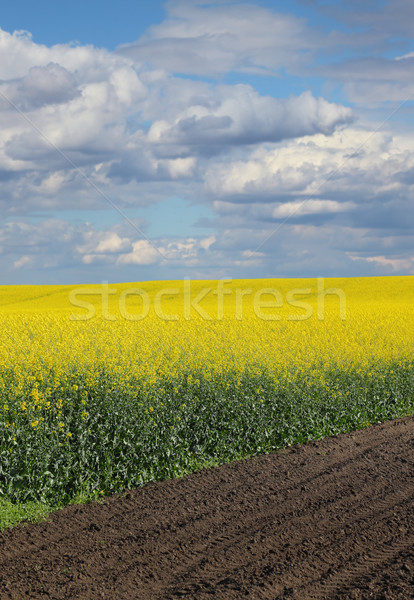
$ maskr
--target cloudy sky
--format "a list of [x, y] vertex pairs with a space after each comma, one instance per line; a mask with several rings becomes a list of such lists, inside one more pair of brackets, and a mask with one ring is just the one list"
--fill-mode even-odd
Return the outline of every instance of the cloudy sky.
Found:
[[3, 4], [0, 14], [0, 258], [1, 284], [145, 281], [154, 279], [395, 275], [414, 274], [414, 41], [413, 36], [414, 4], [413, 0], [272, 0], [234, 1], [180, 0], [141, 2], [134, 0], [73, 0], [69, 3], [25, 0]]

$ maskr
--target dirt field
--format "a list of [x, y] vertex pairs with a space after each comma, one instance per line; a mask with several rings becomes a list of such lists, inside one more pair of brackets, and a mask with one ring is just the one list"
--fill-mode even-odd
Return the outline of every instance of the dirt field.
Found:
[[367, 598], [408, 600], [414, 597], [414, 418], [405, 418], [346, 435], [197, 473], [183, 479], [163, 482], [108, 499], [102, 504], [70, 507], [51, 515], [49, 522], [9, 530], [0, 535], [0, 599], [7, 599], [164, 599], [272, 599]]

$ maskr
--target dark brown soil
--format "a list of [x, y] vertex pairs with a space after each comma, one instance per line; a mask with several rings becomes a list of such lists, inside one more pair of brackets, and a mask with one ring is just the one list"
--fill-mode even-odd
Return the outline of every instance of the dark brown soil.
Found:
[[304, 599], [339, 598], [414, 599], [414, 418], [404, 418], [350, 434], [199, 472], [185, 478], [149, 485], [142, 489], [109, 498], [102, 504], [69, 507], [51, 515], [48, 522], [17, 527], [0, 534], [0, 599], [7, 599], [177, 599]]

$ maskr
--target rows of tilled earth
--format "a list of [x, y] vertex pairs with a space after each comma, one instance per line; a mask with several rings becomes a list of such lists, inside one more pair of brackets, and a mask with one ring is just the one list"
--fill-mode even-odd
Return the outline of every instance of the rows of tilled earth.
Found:
[[52, 514], [47, 522], [21, 526], [0, 533], [0, 599], [7, 599], [170, 599], [300, 599], [307, 600], [327, 598], [382, 599], [414, 599], [414, 418], [408, 417], [352, 433], [199, 472], [184, 478], [154, 484], [110, 498], [99, 504], [72, 506]]

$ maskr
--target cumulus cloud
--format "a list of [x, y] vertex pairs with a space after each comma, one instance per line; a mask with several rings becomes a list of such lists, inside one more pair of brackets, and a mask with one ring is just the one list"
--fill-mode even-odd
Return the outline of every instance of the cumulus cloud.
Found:
[[352, 112], [349, 108], [328, 102], [322, 98], [314, 98], [310, 92], [305, 92], [299, 96], [280, 100], [268, 96], [264, 98], [249, 86], [240, 84], [235, 86], [221, 87], [215, 92], [219, 99], [214, 107], [202, 105], [192, 105], [176, 116], [173, 122], [164, 121], [155, 121], [149, 130], [148, 137], [149, 141], [156, 143], [200, 145], [205, 144], [253, 144], [268, 141], [277, 141], [317, 133], [331, 134], [338, 126], [348, 124], [353, 120]]
[[0, 264], [5, 275], [13, 269], [29, 273], [51, 270], [70, 270], [85, 273], [87, 282], [95, 278], [95, 268], [101, 266], [112, 269], [121, 276], [132, 267], [144, 267], [152, 265], [163, 265], [168, 269], [179, 266], [195, 266], [206, 262], [206, 258], [216, 240], [214, 235], [199, 238], [189, 237], [176, 237], [152, 239], [143, 239], [138, 232], [118, 225], [105, 229], [99, 229], [86, 222], [75, 225], [60, 219], [46, 219], [37, 223], [19, 220], [11, 221], [0, 227], [0, 241], [1, 245]]
[[147, 240], [138, 240], [132, 244], [132, 251], [121, 255], [117, 260], [118, 265], [126, 264], [147, 265], [157, 262], [160, 256], [162, 257], [161, 251], [155, 247]]
[[1, 148], [0, 163], [14, 162], [17, 170], [20, 166], [19, 161], [26, 161], [31, 168], [34, 158], [56, 157], [56, 151], [50, 146], [49, 141], [65, 151], [73, 151], [85, 156], [93, 154], [113, 153], [125, 143], [125, 132], [127, 119], [133, 106], [145, 97], [146, 87], [141, 81], [136, 70], [127, 59], [90, 47], [54, 46], [50, 48], [36, 44], [27, 36], [13, 35], [0, 30], [0, 61], [0, 122], [1, 127], [0, 142]]
[[215, 236], [200, 239], [190, 238], [183, 238], [170, 241], [166, 240], [159, 240], [157, 245], [151, 243], [147, 240], [138, 240], [132, 244], [132, 251], [128, 253], [122, 254], [117, 258], [117, 265], [126, 265], [130, 264], [139, 265], [148, 265], [161, 262], [168, 263], [172, 265], [178, 262], [187, 266], [193, 266], [199, 263], [199, 256], [209, 251], [216, 240]]
[[[219, 226], [222, 232], [214, 248], [226, 253], [237, 247], [239, 252], [236, 258], [246, 269], [250, 266], [245, 261], [255, 260], [256, 269], [277, 269], [280, 274], [318, 272], [318, 262], [331, 270], [347, 274], [360, 273], [410, 273], [410, 263], [402, 260], [412, 252], [414, 223], [413, 188], [413, 156], [409, 135], [372, 134], [359, 128], [338, 132], [328, 138], [321, 135], [311, 136], [270, 147], [251, 150], [250, 159], [227, 161], [206, 172], [206, 187], [215, 199], [213, 207], [218, 218], [212, 225]], [[393, 271], [390, 263], [368, 258], [380, 256], [393, 260]], [[257, 257], [256, 252], [264, 253], [263, 257]]]
[[[411, 272], [414, 220], [412, 197], [414, 182], [414, 159], [411, 136], [387, 123], [387, 131], [373, 135], [361, 117], [362, 112], [332, 101], [329, 93], [340, 81], [342, 94], [364, 108], [408, 97], [414, 74], [413, 49], [390, 39], [383, 16], [374, 14], [375, 2], [337, 4], [329, 15], [340, 22], [340, 30], [323, 34], [299, 17], [240, 1], [168, 1], [166, 21], [149, 29], [142, 38], [113, 52], [88, 46], [61, 44], [50, 47], [34, 43], [29, 34], [0, 32], [0, 212], [4, 220], [0, 228], [0, 264], [4, 273], [20, 273], [20, 278], [41, 273], [71, 281], [109, 276], [114, 280], [169, 278], [191, 274], [198, 277], [292, 276], [310, 274], [350, 274]], [[174, 197], [208, 205], [208, 214], [186, 236], [147, 235], [151, 228], [139, 217], [131, 227], [130, 208], [135, 210]], [[395, 35], [407, 36], [404, 22], [411, 15], [411, 2], [392, 0], [385, 8]], [[261, 83], [259, 89], [280, 90], [272, 96], [256, 89], [260, 75], [272, 76], [273, 84]], [[325, 78], [326, 84], [309, 91], [314, 73]], [[94, 225], [86, 221], [82, 211], [95, 211]], [[307, 4], [328, 10], [326, 2], [306, 0]], [[73, 220], [59, 211], [75, 211]], [[391, 8], [402, 10], [402, 16], [391, 15]], [[295, 96], [286, 92], [293, 80]], [[120, 225], [122, 213], [128, 216], [128, 223]]]
[[[13, 102], [15, 106], [24, 111], [33, 109], [50, 104], [56, 104], [68, 102], [81, 93], [76, 86], [75, 76], [60, 65], [52, 62], [45, 66], [34, 66], [29, 69], [28, 73], [21, 78], [7, 81], [0, 89], [7, 98]], [[3, 105], [7, 102], [3, 98]]]
[[346, 212], [357, 208], [357, 204], [353, 202], [340, 202], [329, 200], [315, 200], [311, 199], [300, 202], [286, 202], [274, 208], [271, 215], [275, 218], [279, 218], [300, 217], [304, 215], [322, 214], [339, 213]]
[[[210, 157], [230, 151], [232, 147], [255, 144], [319, 132], [329, 134], [353, 120], [350, 109], [313, 96], [308, 92], [282, 100], [258, 94], [250, 85], [214, 85], [170, 76], [164, 72], [148, 70], [125, 54], [110, 52], [90, 46], [55, 45], [50, 48], [34, 43], [28, 34], [11, 34], [0, 30], [0, 54], [8, 59], [0, 62], [0, 179], [11, 182], [3, 188], [9, 211], [32, 205], [61, 208], [78, 198], [83, 205], [86, 190], [92, 195], [86, 179], [102, 187], [126, 185], [134, 181], [138, 184], [166, 182], [179, 186], [183, 182], [200, 179], [199, 156]], [[203, 7], [197, 5], [193, 18], [194, 22], [202, 16]], [[256, 7], [259, 21], [265, 17], [260, 8]], [[229, 10], [223, 6], [215, 6], [212, 10]]]
[[109, 231], [99, 232], [91, 230], [85, 233], [81, 244], [76, 247], [76, 251], [83, 256], [103, 255], [117, 253], [124, 251], [131, 246], [131, 240], [126, 237], [121, 237], [116, 231]]
[[395, 197], [410, 193], [410, 181], [404, 181], [403, 173], [412, 173], [414, 157], [410, 147], [408, 137], [391, 135], [387, 133], [373, 133], [360, 129], [348, 129], [334, 133], [331, 137], [319, 135], [305, 137], [299, 140], [294, 140], [272, 149], [262, 148], [253, 150], [247, 160], [228, 161], [207, 171], [205, 178], [207, 189], [217, 196], [237, 202], [241, 202], [258, 197], [272, 201], [300, 198], [318, 199], [312, 196], [326, 197], [327, 200], [346, 201], [357, 195], [360, 204], [364, 199], [382, 198], [391, 193]]
[[414, 275], [414, 256], [404, 257], [399, 256], [387, 257], [383, 255], [381, 256], [358, 256], [350, 254], [351, 260], [360, 261], [367, 263], [373, 263], [381, 273], [394, 274], [402, 272], [409, 274]]
[[247, 219], [237, 227], [223, 223], [221, 231], [206, 237], [159, 238], [147, 240], [115, 228], [98, 230], [87, 223], [76, 225], [63, 221], [51, 220], [38, 223], [11, 222], [0, 228], [0, 241], [3, 250], [0, 256], [3, 278], [13, 282], [13, 272], [27, 282], [35, 283], [41, 272], [50, 284], [62, 281], [62, 273], [66, 282], [98, 282], [109, 278], [113, 281], [135, 281], [151, 279], [170, 279], [173, 268], [174, 278], [189, 277], [197, 278], [238, 277], [279, 277], [366, 274], [368, 269], [378, 274], [411, 272], [412, 266], [407, 257], [412, 257], [412, 235], [410, 230], [403, 239], [397, 230], [392, 238], [386, 228], [377, 231], [369, 226], [357, 228], [343, 224], [322, 223], [318, 225], [287, 222], [273, 235], [274, 225], [266, 220], [256, 227]]

